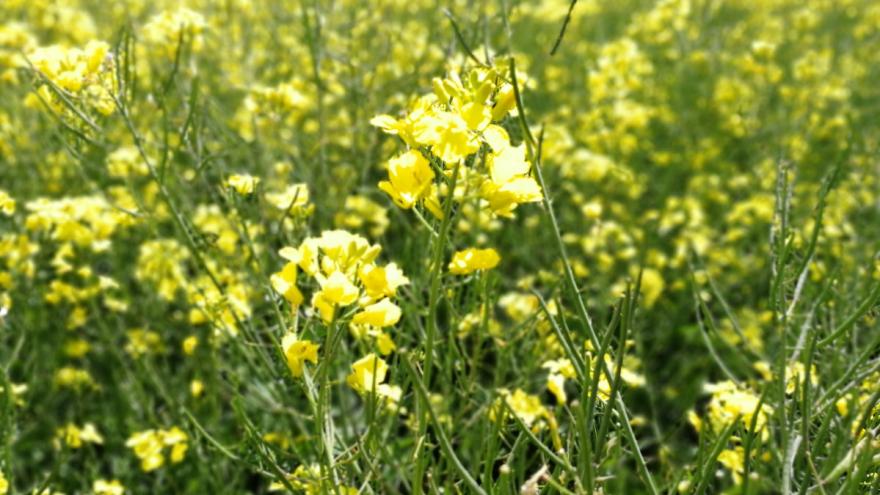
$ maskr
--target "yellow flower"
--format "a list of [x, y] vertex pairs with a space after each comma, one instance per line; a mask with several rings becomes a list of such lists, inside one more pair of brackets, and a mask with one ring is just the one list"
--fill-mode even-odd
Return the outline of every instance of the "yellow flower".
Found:
[[172, 463], [179, 463], [184, 459], [188, 446], [188, 438], [185, 432], [176, 427], [165, 430], [159, 430], [151, 429], [133, 434], [126, 442], [126, 446], [132, 449], [141, 462], [141, 469], [145, 472], [152, 471], [161, 467], [165, 462], [164, 449], [171, 447], [169, 458]]
[[641, 289], [645, 306], [649, 308], [653, 306], [662, 294], [665, 287], [665, 283], [661, 274], [658, 270], [651, 268], [647, 268], [642, 271]]
[[305, 361], [309, 361], [316, 365], [318, 360], [317, 352], [320, 346], [308, 340], [298, 340], [294, 334], [286, 334], [282, 340], [282, 346], [288, 366], [293, 376], [297, 378], [303, 376], [303, 366]]
[[0, 472], [0, 495], [4, 495], [8, 494], [9, 484], [3, 472], [1, 470]]
[[476, 102], [470, 102], [461, 106], [459, 113], [466, 123], [469, 129], [475, 131], [483, 130], [491, 121], [491, 112], [487, 106], [482, 103]]
[[255, 177], [248, 174], [233, 174], [228, 177], [225, 183], [226, 187], [231, 188], [241, 195], [249, 195], [254, 192], [261, 179], [259, 177]]
[[321, 260], [320, 265], [323, 274], [330, 274], [335, 271], [341, 271], [347, 276], [355, 276], [357, 267], [364, 264], [372, 263], [381, 251], [381, 246], [370, 244], [368, 240], [361, 236], [342, 230], [332, 230], [322, 232], [321, 237], [316, 240], [317, 244], [324, 256]]
[[132, 449], [137, 457], [141, 460], [141, 468], [144, 472], [148, 472], [157, 469], [163, 465], [165, 461], [162, 451], [163, 446], [159, 432], [151, 429], [136, 433], [127, 439], [126, 446]]
[[518, 204], [542, 200], [542, 192], [536, 180], [529, 176], [530, 166], [525, 157], [525, 149], [524, 144], [516, 147], [508, 146], [488, 156], [489, 178], [483, 185], [480, 192], [482, 197], [488, 201], [490, 207], [494, 213], [501, 216], [510, 217], [513, 211]]
[[385, 327], [395, 325], [399, 320], [401, 316], [401, 309], [387, 298], [385, 298], [380, 301], [365, 307], [362, 311], [354, 315], [353, 320], [354, 324], [368, 324], [377, 327]]
[[454, 274], [459, 275], [469, 274], [478, 270], [488, 270], [497, 266], [500, 261], [500, 257], [497, 252], [493, 248], [483, 249], [469, 248], [455, 253], [449, 265], [449, 271]]
[[16, 209], [16, 203], [14, 199], [4, 190], [0, 190], [0, 213], [10, 216], [15, 213]]
[[266, 192], [266, 198], [267, 202], [279, 210], [287, 214], [294, 215], [301, 215], [306, 216], [312, 212], [314, 205], [308, 204], [310, 199], [308, 185], [303, 183], [296, 183], [288, 186], [284, 191], [278, 192]]
[[281, 249], [279, 253], [282, 257], [294, 263], [308, 275], [312, 276], [318, 271], [318, 259], [319, 249], [318, 240], [314, 238], [308, 238], [303, 241], [299, 248], [287, 247]]
[[193, 398], [198, 398], [203, 394], [204, 390], [204, 381], [197, 379], [195, 379], [190, 382], [190, 392]]
[[64, 441], [65, 445], [73, 449], [78, 449], [82, 447], [84, 443], [103, 444], [103, 438], [92, 423], [87, 423], [81, 428], [71, 422], [63, 427], [58, 429], [56, 433], [56, 438]]
[[375, 336], [377, 346], [381, 355], [387, 355], [394, 351], [397, 347], [392, 338], [386, 333], [379, 331]]
[[133, 329], [127, 332], [127, 334], [129, 340], [125, 347], [126, 352], [135, 357], [152, 354], [160, 353], [164, 352], [164, 347], [160, 335], [156, 332], [144, 329]]
[[386, 361], [371, 353], [356, 361], [352, 366], [352, 372], [347, 378], [347, 383], [360, 394], [364, 394], [373, 391], [377, 385], [381, 384], [385, 380], [388, 368]]
[[553, 393], [557, 400], [561, 404], [565, 404], [567, 400], [567, 396], [564, 388], [565, 380], [575, 378], [575, 370], [570, 360], [566, 359], [546, 361], [541, 367], [550, 370], [547, 381], [547, 387], [550, 392]]
[[364, 287], [366, 294], [372, 301], [386, 296], [394, 296], [398, 287], [409, 284], [409, 280], [397, 266], [394, 262], [382, 267], [371, 264], [363, 265], [358, 272], [358, 277]]
[[567, 401], [567, 395], [564, 388], [566, 378], [559, 374], [552, 373], [548, 375], [547, 385], [548, 390], [556, 397], [558, 404], [565, 404]]
[[346, 306], [352, 304], [357, 300], [359, 293], [358, 289], [341, 271], [334, 271], [327, 277], [320, 276], [316, 277], [321, 285], [321, 293], [325, 299], [335, 305]]
[[379, 182], [378, 187], [389, 195], [398, 206], [405, 209], [410, 208], [429, 193], [435, 175], [428, 161], [417, 150], [410, 150], [390, 160], [388, 164], [388, 180]]
[[748, 389], [738, 386], [730, 380], [714, 384], [707, 384], [704, 389], [712, 394], [708, 407], [708, 417], [713, 430], [717, 432], [723, 430], [726, 426], [735, 421], [741, 421], [744, 427], [749, 427], [755, 414], [755, 431], [761, 432], [763, 439], [769, 434], [766, 427], [773, 409], [770, 405], [762, 404], [759, 410], [760, 397]]
[[448, 165], [457, 163], [479, 150], [480, 142], [477, 135], [472, 132], [467, 120], [459, 113], [443, 111], [439, 111], [432, 114], [426, 114], [414, 123], [413, 136], [417, 143], [431, 147], [431, 151]]
[[122, 495], [125, 493], [125, 489], [121, 482], [117, 480], [108, 481], [103, 479], [94, 480], [93, 487], [94, 495]]
[[512, 393], [505, 389], [499, 389], [500, 396], [495, 404], [490, 410], [490, 419], [497, 421], [508, 417], [508, 412], [505, 408], [504, 404], [528, 427], [534, 430], [539, 428], [538, 420], [547, 419], [550, 417], [549, 413], [537, 396], [529, 394], [518, 388]]
[[172, 447], [169, 457], [172, 463], [178, 463], [182, 461], [188, 448], [187, 442], [188, 438], [185, 432], [176, 427], [172, 427], [172, 428], [163, 432], [163, 445]]
[[189, 356], [193, 354], [198, 345], [199, 341], [198, 336], [191, 335], [185, 339], [182, 343], [182, 349], [184, 353]]
[[295, 262], [290, 261], [283, 267], [281, 271], [271, 275], [270, 280], [273, 289], [283, 296], [289, 303], [295, 307], [299, 306], [303, 300], [303, 295], [296, 285], [297, 273], [298, 266]]
[[745, 463], [744, 449], [740, 446], [737, 446], [733, 449], [725, 449], [719, 454], [717, 459], [719, 463], [726, 467], [732, 474], [735, 484], [739, 485], [742, 481], [742, 475], [744, 471]]

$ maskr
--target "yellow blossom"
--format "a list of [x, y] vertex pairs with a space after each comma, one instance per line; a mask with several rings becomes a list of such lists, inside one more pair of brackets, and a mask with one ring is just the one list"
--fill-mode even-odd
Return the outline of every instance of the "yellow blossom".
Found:
[[401, 310], [397, 305], [391, 302], [387, 297], [378, 302], [365, 307], [358, 313], [354, 315], [353, 322], [357, 324], [368, 324], [377, 327], [385, 327], [395, 325], [399, 320], [401, 316]]
[[283, 296], [289, 303], [295, 307], [299, 306], [303, 300], [303, 296], [296, 285], [298, 265], [292, 261], [285, 264], [281, 271], [271, 275], [270, 280], [273, 289]]
[[260, 182], [260, 178], [252, 176], [248, 174], [233, 174], [228, 177], [225, 182], [226, 187], [231, 188], [241, 195], [249, 195], [253, 193]]
[[379, 182], [379, 188], [388, 194], [399, 207], [406, 209], [412, 208], [415, 204], [429, 193], [435, 175], [428, 162], [421, 153], [415, 150], [410, 150], [390, 160], [388, 164], [388, 180]]
[[529, 394], [520, 389], [516, 389], [513, 393], [506, 389], [499, 389], [499, 396], [496, 402], [490, 410], [490, 419], [497, 421], [508, 417], [507, 407], [528, 427], [534, 430], [540, 429], [539, 421], [543, 419], [548, 419], [550, 415], [537, 396]]
[[182, 350], [185, 354], [189, 356], [193, 354], [198, 346], [199, 340], [197, 336], [191, 335], [184, 339], [182, 343]]
[[489, 270], [496, 267], [500, 261], [500, 257], [497, 252], [493, 248], [483, 249], [469, 248], [455, 253], [449, 265], [449, 270], [452, 274], [461, 275], [466, 275], [478, 270]]
[[489, 177], [481, 189], [480, 193], [489, 203], [490, 207], [495, 214], [509, 217], [518, 204], [538, 201], [542, 200], [542, 191], [535, 179], [529, 176], [530, 165], [525, 157], [525, 149], [524, 144], [516, 147], [508, 146], [503, 148], [495, 154], [490, 154], [488, 159]]
[[176, 426], [166, 430], [157, 430], [151, 429], [135, 433], [127, 440], [125, 445], [133, 450], [135, 454], [141, 462], [141, 469], [145, 472], [154, 471], [165, 464], [165, 450], [171, 448], [168, 457], [172, 464], [181, 462], [184, 458], [188, 447], [188, 436]]
[[303, 364], [307, 361], [317, 365], [319, 345], [307, 340], [300, 340], [293, 334], [286, 334], [282, 340], [282, 346], [289, 369], [294, 377], [301, 377], [303, 374]]
[[394, 262], [382, 267], [371, 264], [363, 265], [358, 272], [358, 277], [364, 287], [366, 294], [370, 300], [375, 300], [387, 296], [391, 297], [395, 296], [397, 288], [404, 285], [409, 284], [409, 280], [397, 266]]
[[205, 386], [203, 380], [195, 379], [190, 382], [190, 393], [192, 397], [196, 398], [201, 397], [204, 391]]
[[56, 433], [56, 438], [63, 440], [65, 445], [73, 449], [78, 449], [82, 447], [84, 443], [103, 444], [103, 438], [92, 423], [85, 423], [81, 428], [72, 423], [69, 423], [62, 428], [59, 428]]
[[16, 203], [14, 199], [4, 190], [0, 190], [0, 213], [10, 216], [15, 213], [16, 209]]
[[99, 479], [94, 481], [93, 488], [94, 495], [122, 495], [125, 493], [125, 489], [121, 482], [117, 480], [109, 480]]
[[375, 354], [371, 353], [356, 361], [352, 366], [352, 373], [347, 376], [347, 383], [360, 394], [364, 394], [373, 391], [376, 386], [384, 382], [388, 369], [387, 363], [382, 359], [378, 357]]

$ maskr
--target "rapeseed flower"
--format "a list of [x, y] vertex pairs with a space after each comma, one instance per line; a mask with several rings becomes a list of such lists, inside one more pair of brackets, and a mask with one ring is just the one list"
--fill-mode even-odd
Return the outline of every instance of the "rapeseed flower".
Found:
[[303, 376], [303, 368], [306, 361], [317, 364], [318, 358], [318, 350], [320, 346], [308, 340], [300, 340], [293, 334], [286, 334], [282, 340], [282, 348], [289, 368], [292, 374], [296, 378]]
[[472, 273], [479, 270], [489, 270], [495, 268], [500, 261], [500, 257], [497, 252], [493, 248], [483, 249], [469, 248], [464, 250], [455, 252], [448, 266], [450, 273], [458, 275], [464, 275]]

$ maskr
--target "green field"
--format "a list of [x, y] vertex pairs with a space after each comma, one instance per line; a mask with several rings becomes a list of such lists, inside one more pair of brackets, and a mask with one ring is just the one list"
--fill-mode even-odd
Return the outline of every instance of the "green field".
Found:
[[876, 0], [119, 0], [0, 0], [0, 495], [243, 494], [849, 494], [880, 493], [880, 1]]

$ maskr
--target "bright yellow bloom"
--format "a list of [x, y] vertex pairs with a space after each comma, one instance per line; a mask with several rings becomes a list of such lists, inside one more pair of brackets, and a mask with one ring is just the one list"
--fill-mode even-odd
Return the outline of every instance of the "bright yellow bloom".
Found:
[[410, 150], [390, 160], [388, 164], [388, 176], [389, 180], [380, 182], [378, 187], [389, 195], [398, 206], [405, 209], [409, 209], [429, 193], [435, 175], [427, 159], [419, 152], [415, 150]]
[[164, 449], [170, 448], [169, 460], [173, 463], [179, 463], [184, 459], [188, 446], [188, 438], [185, 432], [176, 427], [165, 430], [157, 430], [151, 429], [133, 434], [126, 442], [126, 446], [132, 449], [141, 462], [141, 469], [145, 472], [152, 471], [161, 467], [165, 462]]
[[480, 141], [476, 133], [472, 132], [467, 120], [459, 113], [443, 111], [437, 111], [432, 114], [426, 115], [421, 118], [415, 123], [413, 136], [417, 143], [431, 147], [431, 151], [448, 165], [452, 165], [459, 162], [480, 149]]
[[381, 355], [387, 355], [394, 351], [397, 347], [393, 340], [387, 333], [379, 331], [375, 334], [376, 344], [379, 351]]
[[294, 334], [286, 334], [282, 340], [282, 346], [288, 366], [293, 376], [297, 378], [303, 376], [303, 367], [305, 360], [317, 365], [319, 345], [307, 340], [298, 340]]
[[16, 203], [14, 199], [4, 190], [0, 190], [0, 213], [10, 216], [15, 213], [16, 209]]
[[325, 299], [336, 305], [345, 306], [354, 303], [357, 299], [359, 292], [357, 287], [340, 271], [335, 271], [328, 277], [317, 277], [321, 287], [321, 292]]
[[378, 302], [364, 307], [361, 312], [355, 314], [352, 321], [356, 324], [368, 324], [377, 327], [385, 327], [395, 325], [399, 320], [401, 316], [401, 309], [386, 297]]
[[86, 443], [103, 444], [103, 438], [92, 423], [87, 423], [81, 428], [72, 423], [69, 423], [56, 431], [56, 439], [63, 440], [65, 445], [72, 449], [79, 449]]
[[719, 463], [726, 467], [731, 473], [735, 484], [739, 485], [742, 481], [742, 474], [744, 473], [745, 461], [744, 450], [742, 446], [737, 446], [733, 449], [725, 449], [719, 454], [717, 459]]
[[195, 379], [190, 382], [190, 393], [192, 397], [197, 398], [201, 397], [204, 391], [205, 386], [203, 381], [199, 379]]
[[371, 264], [365, 265], [360, 268], [358, 272], [358, 277], [364, 287], [366, 294], [370, 300], [375, 300], [386, 296], [391, 297], [395, 295], [398, 287], [409, 284], [409, 280], [397, 266], [394, 262], [382, 267]]
[[188, 447], [187, 441], [188, 437], [183, 431], [176, 427], [172, 427], [171, 429], [164, 432], [163, 440], [164, 446], [170, 446], [171, 450], [169, 458], [173, 464], [181, 462], [184, 458]]
[[255, 177], [248, 174], [234, 174], [229, 176], [225, 182], [225, 186], [234, 190], [241, 195], [249, 195], [253, 193], [261, 180], [259, 177]]
[[319, 249], [318, 240], [314, 238], [308, 238], [303, 241], [299, 248], [287, 247], [281, 249], [279, 253], [282, 257], [296, 264], [308, 275], [312, 276], [319, 270], [318, 261]]
[[193, 354], [198, 345], [199, 341], [197, 336], [192, 335], [184, 339], [182, 343], [182, 349], [184, 353], [189, 356]]
[[125, 493], [125, 489], [121, 482], [117, 480], [112, 480], [108, 481], [103, 479], [94, 480], [93, 487], [94, 495], [122, 495]]
[[8, 493], [9, 485], [8, 481], [2, 471], [0, 471], [0, 495], [5, 495]]
[[146, 430], [133, 435], [126, 441], [126, 446], [133, 449], [135, 454], [141, 461], [141, 468], [144, 472], [148, 472], [157, 469], [163, 465], [165, 461], [162, 451], [163, 445], [159, 433], [155, 430]]
[[545, 362], [542, 367], [551, 371], [548, 376], [547, 385], [548, 390], [553, 393], [559, 403], [564, 405], [567, 401], [567, 396], [564, 389], [565, 379], [575, 379], [575, 370], [569, 359], [560, 359]]
[[352, 372], [347, 378], [347, 383], [355, 390], [361, 394], [373, 391], [375, 387], [384, 382], [388, 369], [387, 363], [382, 359], [371, 353], [356, 361], [352, 366]]
[[482, 197], [488, 201], [490, 207], [495, 214], [502, 216], [509, 217], [518, 204], [538, 201], [542, 200], [542, 191], [535, 179], [529, 176], [530, 166], [525, 157], [525, 149], [524, 144], [516, 147], [508, 146], [493, 154], [488, 156], [489, 178], [483, 185], [480, 192]]
[[381, 246], [370, 244], [368, 240], [361, 236], [342, 230], [331, 230], [322, 232], [321, 237], [317, 239], [317, 244], [324, 256], [321, 260], [320, 265], [322, 271], [326, 276], [335, 271], [341, 271], [347, 276], [355, 277], [357, 267], [365, 264], [372, 263], [381, 251]]
[[270, 280], [273, 289], [283, 296], [289, 303], [295, 307], [299, 306], [303, 300], [303, 295], [296, 285], [297, 273], [297, 264], [291, 261], [284, 266], [281, 271], [271, 275]]
[[763, 439], [768, 435], [766, 426], [773, 411], [772, 407], [763, 403], [759, 409], [760, 397], [750, 390], [738, 386], [730, 380], [715, 384], [707, 384], [704, 389], [712, 394], [708, 407], [708, 418], [713, 430], [717, 432], [721, 431], [732, 422], [737, 421], [741, 422], [744, 427], [749, 428], [755, 414], [755, 431], [761, 432]]
[[455, 253], [449, 265], [449, 271], [454, 274], [459, 275], [466, 275], [478, 270], [488, 270], [496, 267], [500, 261], [500, 257], [497, 252], [493, 248], [483, 249], [469, 248]]

